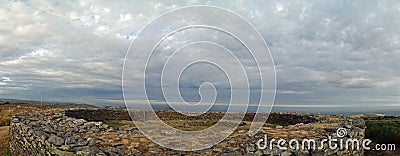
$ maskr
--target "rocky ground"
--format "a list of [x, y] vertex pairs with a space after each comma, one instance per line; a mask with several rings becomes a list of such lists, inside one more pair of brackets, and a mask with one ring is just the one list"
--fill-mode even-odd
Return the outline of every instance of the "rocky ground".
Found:
[[[211, 148], [192, 152], [186, 152], [170, 150], [154, 143], [141, 134], [137, 128], [129, 121], [129, 116], [126, 115], [126, 111], [105, 109], [75, 109], [63, 111], [56, 110], [52, 111], [30, 112], [18, 115], [13, 118], [11, 126], [16, 131], [12, 131], [10, 135], [12, 150], [18, 152], [25, 154], [47, 154], [70, 155], [76, 154], [81, 155], [154, 155], [158, 154], [169, 155], [179, 155], [183, 154], [198, 155], [240, 155], [245, 154], [256, 155], [271, 154], [290, 155], [292, 154], [303, 155], [309, 154], [309, 151], [283, 151], [276, 148], [276, 143], [273, 150], [258, 150], [255, 143], [266, 134], [271, 138], [295, 139], [300, 141], [305, 138], [312, 138], [318, 140], [325, 139], [329, 135], [335, 135], [337, 128], [347, 128], [350, 133], [348, 137], [363, 137], [365, 124], [361, 119], [353, 119], [343, 116], [316, 114], [290, 113], [272, 113], [268, 121], [263, 127], [259, 133], [251, 137], [247, 133], [252, 120], [254, 113], [247, 113], [243, 122], [235, 132], [223, 141], [215, 145]], [[222, 113], [207, 113], [197, 117], [186, 118], [174, 112], [168, 111], [158, 111], [157, 115], [172, 126], [186, 130], [198, 130], [213, 124], [221, 118]], [[311, 153], [322, 155], [327, 154], [346, 154], [342, 151], [316, 150]], [[22, 153], [27, 149], [48, 149], [41, 151], [34, 151], [30, 153]], [[90, 121], [93, 119], [97, 121]]]
[[[174, 111], [166, 110], [158, 110], [156, 112], [157, 116], [167, 123], [171, 126], [179, 129], [190, 130], [200, 130], [194, 127], [209, 127], [213, 125], [221, 119], [224, 115], [224, 113], [216, 112], [210, 113], [210, 112], [197, 116], [187, 116]], [[121, 120], [130, 121], [131, 118], [128, 112], [124, 109], [115, 110], [111, 109], [76, 109], [65, 111], [65, 115], [71, 117], [80, 119], [84, 119], [88, 121], [98, 121]], [[268, 118], [268, 123], [278, 125], [282, 125], [284, 126], [289, 125], [293, 125], [299, 123], [309, 123], [318, 121], [320, 119], [313, 117], [316, 116], [312, 114], [298, 113], [271, 113]], [[242, 121], [253, 121], [255, 113], [246, 113]]]

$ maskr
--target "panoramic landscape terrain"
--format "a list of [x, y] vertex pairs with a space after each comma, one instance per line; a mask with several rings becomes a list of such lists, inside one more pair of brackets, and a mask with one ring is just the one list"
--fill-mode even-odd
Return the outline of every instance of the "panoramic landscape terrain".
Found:
[[[247, 135], [254, 113], [247, 113], [239, 127], [226, 139], [210, 148], [198, 151], [176, 151], [157, 145], [141, 134], [132, 121], [125, 107], [113, 107], [99, 108], [85, 104], [59, 103], [46, 102], [42, 104], [37, 101], [31, 101], [3, 99], [0, 103], [0, 129], [1, 139], [0, 150], [2, 155], [41, 155], [45, 154], [60, 155], [151, 155], [159, 154], [172, 155], [188, 154], [193, 155], [271, 155], [306, 155], [310, 154], [319, 155], [350, 155], [354, 154], [377, 155], [395, 155], [400, 154], [398, 150], [390, 151], [363, 151], [351, 150], [350, 154], [347, 150], [332, 151], [328, 149], [303, 151], [265, 150], [258, 149], [255, 143], [266, 134], [272, 139], [284, 138], [301, 140], [307, 138], [322, 139], [335, 132], [338, 127], [346, 127], [351, 133], [346, 137], [353, 138], [367, 138], [374, 140], [372, 144], [387, 143], [400, 144], [400, 116], [386, 116], [382, 114], [360, 114], [349, 116], [290, 112], [284, 113], [277, 112], [271, 113], [262, 130], [253, 137]], [[191, 131], [196, 131], [208, 128], [220, 120], [224, 114], [216, 112], [206, 113], [199, 116], [189, 117], [170, 110], [158, 110], [155, 114], [169, 125], [180, 130]]]
[[173, 0], [169, 1], [151, 0], [100, 1], [95, 0], [0, 0], [0, 156], [57, 156], [182, 155], [221, 155], [226, 156], [247, 155], [301, 156], [352, 155], [361, 156], [400, 155], [400, 0], [336, 0], [332, 1], [312, 0], [291, 1], [271, 0]]

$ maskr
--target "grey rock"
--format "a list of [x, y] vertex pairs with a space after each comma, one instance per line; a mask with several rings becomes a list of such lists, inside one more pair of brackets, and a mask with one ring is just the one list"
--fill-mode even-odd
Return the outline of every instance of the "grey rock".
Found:
[[65, 144], [64, 143], [64, 139], [55, 135], [52, 134], [52, 136], [51, 134], [48, 140], [49, 143], [52, 143], [58, 146]]
[[346, 124], [344, 127], [348, 129], [351, 129], [353, 127], [349, 124]]
[[87, 139], [88, 143], [89, 146], [94, 146], [96, 144], [97, 140], [96, 138], [89, 138]]
[[120, 155], [122, 155], [124, 153], [122, 149], [114, 147], [105, 147], [103, 151], [108, 154], [110, 154], [114, 153]]
[[72, 148], [68, 145], [62, 145], [59, 149], [63, 150], [64, 151], [68, 151]]
[[105, 153], [101, 152], [97, 153], [96, 152], [95, 156], [107, 156]]
[[90, 152], [88, 151], [77, 151], [76, 154], [78, 156], [86, 156], [90, 155]]
[[132, 148], [130, 148], [129, 150], [128, 148], [127, 155], [137, 155], [142, 153], [142, 152], [136, 149]]
[[123, 143], [119, 141], [117, 142], [112, 143], [112, 145], [113, 147], [118, 146], [122, 146], [123, 144]]
[[283, 151], [281, 149], [277, 149], [272, 151], [272, 155], [281, 155]]
[[161, 151], [159, 148], [150, 148], [149, 147], [148, 152], [153, 153], [157, 153]]
[[283, 151], [285, 152], [282, 152], [281, 156], [291, 156], [292, 154], [292, 152], [287, 151]]
[[61, 156], [74, 156], [74, 153], [60, 150], [58, 149], [56, 149], [52, 152], [56, 155]]
[[264, 155], [262, 151], [258, 150], [255, 152], [255, 155], [260, 156]]
[[215, 147], [214, 149], [213, 147], [213, 151], [220, 153], [223, 153], [224, 152], [222, 148]]
[[272, 153], [272, 151], [268, 150], [263, 150], [263, 154], [266, 155], [271, 155]]
[[79, 138], [77, 142], [78, 145], [80, 146], [84, 146], [88, 145], [88, 141], [84, 139], [80, 138]]
[[19, 119], [18, 118], [14, 118], [13, 117], [12, 122], [15, 123], [19, 122]]
[[237, 151], [233, 151], [235, 152], [226, 153], [222, 153], [221, 156], [239, 156], [243, 154]]
[[246, 147], [246, 152], [251, 153], [255, 151], [256, 150], [254, 146], [254, 145], [251, 144]]

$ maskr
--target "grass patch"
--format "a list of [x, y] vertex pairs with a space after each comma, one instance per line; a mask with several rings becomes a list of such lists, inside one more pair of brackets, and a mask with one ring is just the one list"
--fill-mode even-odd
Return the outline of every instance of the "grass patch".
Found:
[[[366, 121], [367, 128], [365, 134], [365, 138], [371, 139], [373, 141], [372, 146], [373, 148], [377, 143], [382, 144], [391, 144], [400, 145], [400, 122], [396, 121], [380, 120], [369, 120], [371, 121]], [[400, 155], [400, 151], [399, 151], [396, 146], [396, 151], [375, 151], [369, 150], [365, 151], [365, 155], [367, 156], [384, 155]]]
[[11, 150], [7, 147], [3, 152], [3, 154], [2, 152], [3, 156], [12, 156], [12, 154]]
[[0, 126], [9, 126], [10, 124], [11, 119], [9, 118], [4, 119], [0, 120]]
[[366, 134], [366, 138], [372, 139], [374, 141], [378, 143], [391, 143], [400, 144], [400, 122], [388, 121], [367, 121], [366, 123], [367, 127]]
[[127, 124], [122, 123], [120, 120], [106, 120], [101, 122], [103, 122], [103, 123], [113, 127], [121, 127]]

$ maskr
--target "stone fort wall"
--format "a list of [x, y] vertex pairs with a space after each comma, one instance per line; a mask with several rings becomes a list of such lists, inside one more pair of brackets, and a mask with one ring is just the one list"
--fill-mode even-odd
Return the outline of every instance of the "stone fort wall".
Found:
[[[151, 152], [151, 154], [165, 154], [169, 155], [174, 154], [205, 154], [220, 155], [224, 153], [229, 153], [235, 155], [251, 154], [256, 155], [269, 155], [273, 154], [288, 155], [306, 155], [310, 153], [324, 155], [363, 155], [363, 150], [342, 150], [338, 149], [334, 150], [305, 151], [259, 150], [255, 145], [258, 139], [263, 137], [264, 133], [290, 131], [304, 131], [308, 132], [308, 137], [312, 137], [319, 136], [324, 138], [335, 133], [338, 128], [345, 128], [348, 133], [345, 138], [364, 140], [365, 124], [362, 119], [352, 119], [342, 116], [320, 115], [312, 115], [308, 114], [305, 116], [312, 116], [317, 121], [308, 123], [298, 123], [293, 125], [272, 127], [263, 127], [263, 132], [252, 137], [245, 135], [238, 135], [235, 137], [226, 138], [226, 142], [233, 143], [232, 146], [238, 148], [226, 147], [217, 145], [209, 149], [192, 152], [173, 151], [162, 147], [142, 147], [128, 148], [122, 143], [117, 142], [105, 145], [101, 142], [110, 141], [99, 136], [103, 133], [112, 133], [122, 137], [126, 136], [129, 138], [128, 134], [141, 135], [137, 129], [125, 126], [116, 128], [100, 122], [96, 122], [91, 120], [113, 120], [111, 119], [123, 120], [129, 118], [129, 114], [116, 110], [108, 110], [100, 115], [92, 112], [102, 112], [98, 110], [69, 110], [53, 112], [44, 112], [40, 113], [34, 112], [27, 112], [13, 116], [11, 121], [9, 137], [9, 146], [11, 151], [16, 154], [27, 155], [61, 155], [65, 156], [74, 155], [136, 155]], [[333, 125], [331, 126], [321, 127], [315, 126], [319, 124]], [[295, 114], [297, 113], [284, 113], [280, 115], [286, 116]], [[311, 118], [305, 118], [300, 118], [305, 121], [311, 121]], [[283, 118], [278, 116], [272, 116], [272, 118]], [[97, 134], [95, 135], [86, 135], [88, 134]]]

